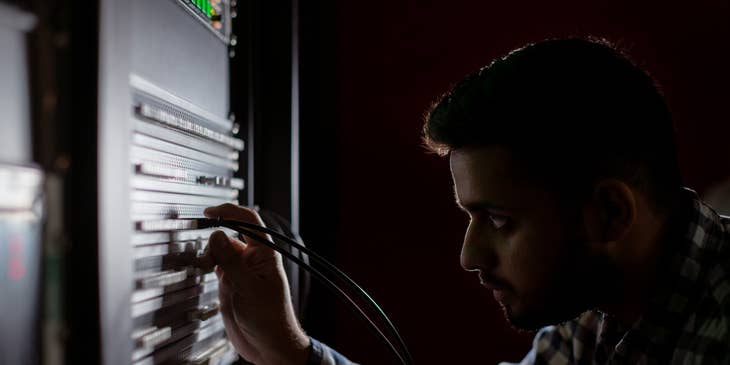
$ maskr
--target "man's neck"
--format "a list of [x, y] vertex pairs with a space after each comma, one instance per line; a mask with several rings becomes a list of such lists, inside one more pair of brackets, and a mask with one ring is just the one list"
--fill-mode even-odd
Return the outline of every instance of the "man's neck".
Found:
[[628, 254], [617, 262], [617, 270], [619, 274], [605, 304], [598, 308], [618, 320], [624, 327], [628, 328], [638, 321], [649, 308], [653, 296], [658, 288], [662, 286], [669, 260], [681, 236], [681, 229], [685, 229], [681, 221], [681, 210], [678, 205], [671, 213], [664, 216], [658, 216], [646, 215], [636, 223], [638, 228], [630, 241], [632, 246]]

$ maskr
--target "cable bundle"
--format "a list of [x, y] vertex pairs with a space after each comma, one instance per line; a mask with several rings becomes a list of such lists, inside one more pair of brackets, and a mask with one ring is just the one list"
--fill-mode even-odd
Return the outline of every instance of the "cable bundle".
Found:
[[[197, 219], [197, 228], [220, 227], [226, 227], [260, 242], [274, 250], [304, 269], [316, 278], [337, 296], [346, 302], [355, 313], [368, 324], [369, 328], [374, 331], [377, 336], [399, 360], [403, 365], [412, 365], [413, 361], [405, 343], [395, 327], [386, 314], [370, 295], [357, 283], [331, 263], [316, 253], [281, 233], [258, 225], [237, 221], [217, 219]], [[258, 233], [268, 234], [307, 254], [310, 260], [319, 264], [330, 274], [341, 281], [367, 304], [366, 308], [373, 311], [386, 326], [387, 330], [391, 336], [395, 337], [395, 344], [379, 327], [356, 301], [338, 285], [318, 269], [310, 265], [272, 241], [262, 237]]]

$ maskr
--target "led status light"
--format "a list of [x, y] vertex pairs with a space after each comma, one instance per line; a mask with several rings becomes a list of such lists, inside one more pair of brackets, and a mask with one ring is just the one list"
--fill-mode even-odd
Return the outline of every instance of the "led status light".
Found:
[[177, 0], [179, 4], [183, 5], [190, 11], [195, 14], [197, 19], [208, 25], [213, 31], [223, 38], [226, 42], [229, 35], [226, 29], [226, 25], [228, 13], [228, 4], [230, 0]]
[[199, 10], [209, 18], [213, 18], [220, 13], [219, 9], [221, 4], [221, 0], [189, 0]]

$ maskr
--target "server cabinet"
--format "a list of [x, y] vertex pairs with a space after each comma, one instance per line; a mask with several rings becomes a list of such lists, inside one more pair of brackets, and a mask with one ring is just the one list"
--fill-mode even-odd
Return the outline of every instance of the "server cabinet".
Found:
[[[205, 248], [210, 230], [194, 230], [189, 219], [203, 217], [203, 208], [227, 202], [239, 202], [244, 180], [238, 176], [239, 157], [246, 145], [237, 135], [234, 122], [229, 119], [229, 67], [231, 6], [228, 1], [153, 0], [103, 1], [99, 3], [97, 123], [97, 180], [98, 268], [99, 358], [103, 364], [128, 364], [231, 363], [238, 358], [226, 339], [217, 304], [217, 277], [179, 264], [177, 258], [182, 254], [195, 254]], [[83, 348], [78, 339], [68, 359], [84, 359]], [[77, 329], [75, 336], [85, 337]]]
[[29, 13], [9, 4], [0, 3], [0, 93], [0, 172], [0, 294], [0, 364], [35, 364], [41, 361], [40, 352], [41, 348], [40, 323], [42, 311], [42, 264], [43, 172], [32, 163], [31, 130], [30, 75], [27, 58], [28, 49], [27, 34], [34, 26], [36, 18]]
[[43, 209], [42, 181], [43, 175], [38, 168], [21, 165], [0, 163], [0, 259], [2, 271], [0, 275], [0, 307], [4, 313], [0, 317], [0, 364], [36, 364], [41, 361], [40, 350], [41, 350], [40, 321], [42, 310], [41, 290], [42, 286], [42, 243], [41, 245]]
[[0, 66], [0, 110], [2, 114], [0, 121], [0, 161], [28, 163], [32, 161], [31, 150], [30, 76], [27, 58], [28, 49], [27, 44], [27, 32], [31, 30], [35, 23], [35, 18], [30, 14], [16, 7], [0, 2]]
[[[26, 166], [33, 156], [52, 177], [54, 251], [59, 264], [48, 275], [58, 275], [51, 306], [60, 313], [46, 335], [54, 356], [45, 356], [49, 364], [229, 364], [240, 360], [226, 339], [218, 308], [216, 276], [187, 267], [179, 261], [181, 255], [196, 255], [205, 249], [211, 230], [195, 230], [190, 219], [202, 217], [203, 208], [228, 202], [257, 206], [285, 217], [296, 229], [298, 196], [296, 57], [295, 3], [274, 4], [255, 0], [234, 6], [235, 0], [145, 0], [115, 1], [29, 0], [38, 16], [40, 29], [31, 56], [31, 76], [38, 84], [31, 99], [37, 118], [27, 113], [8, 119], [29, 100], [19, 98], [17, 103], [6, 107], [7, 98], [0, 98], [6, 117], [0, 126], [3, 145], [19, 148], [0, 150], [0, 163], [13, 162], [0, 168], [0, 184], [6, 192], [18, 187], [7, 183], [21, 175], [30, 183], [23, 196], [40, 192], [40, 172]], [[0, 41], [7, 52], [0, 52], [4, 65], [18, 65], [18, 69], [0, 69], [2, 93], [22, 94], [26, 83], [13, 83], [24, 71], [26, 51], [15, 48], [30, 18], [13, 15], [3, 18], [0, 5]], [[35, 248], [39, 248], [40, 213], [36, 199], [23, 204], [24, 227]], [[287, 267], [298, 309], [304, 305], [299, 290], [308, 284], [295, 268]], [[21, 226], [7, 223], [7, 198], [0, 202], [0, 238]], [[38, 327], [34, 327], [35, 338], [19, 336], [14, 343], [28, 343], [23, 352], [37, 352]], [[7, 24], [15, 26], [12, 36], [4, 31]], [[9, 250], [0, 251], [0, 259], [7, 259]], [[287, 222], [277, 221], [287, 231]], [[38, 322], [38, 316], [26, 320]]]

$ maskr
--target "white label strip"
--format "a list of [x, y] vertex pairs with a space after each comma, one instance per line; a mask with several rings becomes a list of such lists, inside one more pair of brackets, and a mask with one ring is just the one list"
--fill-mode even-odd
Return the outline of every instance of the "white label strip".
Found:
[[219, 197], [226, 199], [238, 199], [239, 190], [230, 189], [212, 186], [198, 185], [179, 183], [172, 181], [164, 181], [157, 179], [140, 176], [134, 176], [131, 181], [132, 188], [155, 191], [168, 192], [183, 194], [210, 196]]
[[145, 103], [141, 103], [136, 109], [137, 113], [142, 117], [156, 121], [177, 129], [220, 143], [240, 151], [244, 150], [244, 144], [242, 140], [214, 131], [206, 127], [202, 126], [179, 115], [175, 115], [167, 111]]

